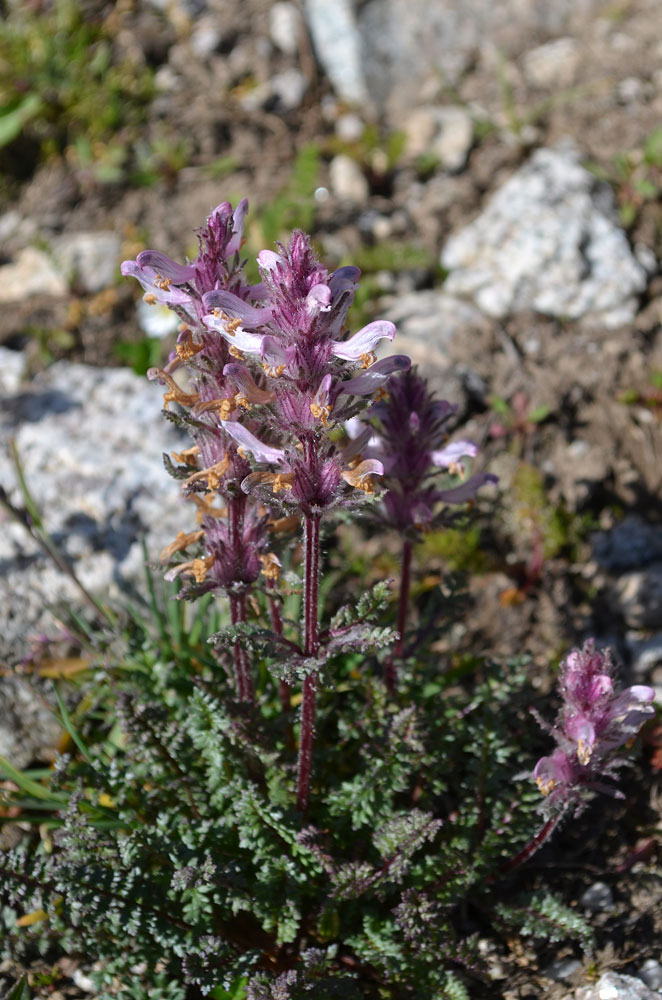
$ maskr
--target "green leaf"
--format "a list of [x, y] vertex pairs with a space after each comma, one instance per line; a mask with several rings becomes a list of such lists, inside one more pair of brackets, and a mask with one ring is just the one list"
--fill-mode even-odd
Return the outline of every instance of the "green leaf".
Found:
[[21, 791], [30, 796], [41, 800], [53, 802], [64, 803], [68, 802], [68, 797], [65, 793], [54, 792], [29, 778], [13, 765], [4, 756], [0, 755], [0, 772], [4, 773], [5, 777], [12, 781], [18, 786]]
[[32, 1000], [32, 995], [28, 986], [27, 976], [24, 974], [20, 980], [6, 996], [4, 1000]]
[[241, 977], [234, 980], [230, 988], [226, 990], [222, 985], [215, 988], [209, 993], [209, 997], [213, 1000], [244, 1000], [246, 995], [245, 990], [248, 981], [246, 977]]
[[65, 703], [56, 685], [54, 683], [53, 687], [59, 710], [60, 716], [58, 717], [57, 713], [53, 713], [66, 731], [88, 764], [92, 762], [87, 748], [74, 726]]
[[42, 101], [38, 94], [30, 93], [15, 107], [0, 113], [0, 147], [7, 145], [20, 135], [27, 123], [39, 114], [42, 108]]

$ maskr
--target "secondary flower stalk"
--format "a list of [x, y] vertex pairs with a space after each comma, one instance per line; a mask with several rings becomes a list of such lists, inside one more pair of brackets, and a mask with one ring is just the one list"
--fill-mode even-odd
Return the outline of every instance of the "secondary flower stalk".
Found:
[[[463, 440], [447, 443], [446, 425], [457, 409], [449, 403], [435, 398], [422, 377], [414, 369], [395, 374], [387, 381], [385, 396], [367, 411], [364, 418], [374, 420], [378, 429], [371, 439], [367, 453], [383, 463], [386, 490], [382, 499], [380, 520], [403, 536], [397, 619], [398, 638], [392, 656], [386, 661], [385, 672], [387, 685], [393, 693], [398, 685], [395, 661], [403, 656], [409, 600], [413, 543], [424, 533], [442, 521], [438, 513], [441, 505], [458, 504], [473, 500], [479, 488], [485, 484], [498, 482], [495, 476], [483, 473], [465, 479], [465, 459], [476, 457], [478, 449], [474, 442]], [[440, 469], [464, 482], [441, 489], [437, 480]]]

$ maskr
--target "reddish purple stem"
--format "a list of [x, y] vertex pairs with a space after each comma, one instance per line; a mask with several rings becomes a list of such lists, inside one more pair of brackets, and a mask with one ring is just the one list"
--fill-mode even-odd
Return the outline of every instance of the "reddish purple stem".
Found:
[[[303, 638], [304, 656], [309, 657], [316, 657], [319, 647], [318, 604], [319, 598], [320, 515], [307, 515], [304, 520], [304, 549]], [[312, 767], [316, 698], [316, 680], [314, 676], [307, 676], [303, 684], [303, 691], [297, 785], [297, 807], [302, 814], [306, 810], [309, 798]]]
[[513, 870], [525, 862], [546, 842], [554, 831], [565, 812], [561, 810], [547, 821], [539, 831], [527, 845], [515, 856], [502, 865], [499, 873], [504, 874]]

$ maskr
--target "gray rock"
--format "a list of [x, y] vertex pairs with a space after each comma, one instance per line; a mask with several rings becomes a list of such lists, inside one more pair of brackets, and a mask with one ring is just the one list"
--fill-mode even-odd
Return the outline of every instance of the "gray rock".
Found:
[[632, 638], [626, 639], [630, 662], [630, 668], [634, 677], [638, 680], [648, 679], [652, 677], [654, 671], [662, 666], [662, 633], [643, 640]]
[[643, 981], [650, 989], [659, 991], [662, 987], [662, 963], [652, 958], [645, 961], [636, 976]]
[[361, 38], [358, 29], [352, 0], [305, 0], [304, 11], [317, 57], [324, 69], [338, 97], [352, 104], [370, 104], [370, 98], [363, 70], [363, 58], [361, 50]]
[[357, 162], [349, 156], [344, 154], [339, 154], [333, 158], [329, 166], [329, 179], [332, 192], [341, 200], [360, 204], [365, 202], [369, 195], [369, 186], [366, 178]]
[[603, 912], [613, 908], [613, 893], [610, 887], [606, 883], [600, 882], [596, 882], [583, 893], [579, 901], [581, 906], [592, 912]]
[[271, 40], [277, 48], [287, 55], [294, 55], [297, 51], [299, 43], [299, 37], [301, 30], [301, 15], [295, 4], [286, 0], [278, 0], [269, 10], [269, 27]]
[[610, 571], [620, 571], [640, 568], [654, 561], [662, 560], [662, 525], [649, 524], [636, 515], [629, 515], [608, 531], [593, 534], [591, 538], [593, 557], [601, 567]]
[[432, 155], [437, 157], [442, 167], [451, 172], [460, 171], [465, 164], [473, 142], [473, 122], [469, 113], [463, 108], [451, 106], [447, 107], [422, 106], [413, 110], [404, 126], [407, 138], [407, 153], [411, 156]]
[[491, 47], [512, 56], [519, 54], [527, 38], [568, 33], [573, 22], [582, 21], [592, 9], [599, 8], [601, 0], [557, 0], [553, 3], [542, 0], [442, 0], [370, 0], [360, 6], [358, 21], [363, 47], [363, 71], [371, 94], [380, 109], [386, 110], [394, 124], [404, 125], [413, 105], [442, 96], [445, 86], [456, 84], [478, 54]]
[[568, 148], [540, 150], [498, 190], [480, 216], [450, 239], [441, 254], [441, 264], [451, 271], [445, 286], [449, 293], [472, 298], [485, 313], [498, 319], [529, 309], [561, 318], [582, 319], [594, 325], [614, 327], [631, 322], [636, 312], [637, 300], [647, 285], [647, 274], [632, 255], [624, 232], [617, 226], [611, 192], [580, 165], [577, 153]]
[[638, 978], [612, 972], [608, 972], [603, 974], [595, 985], [584, 987], [575, 991], [574, 1000], [659, 1000], [659, 994], [653, 992]]
[[575, 38], [565, 37], [544, 44], [528, 52], [524, 58], [524, 72], [528, 81], [538, 87], [547, 88], [567, 87], [573, 84], [581, 59], [581, 47]]
[[613, 585], [610, 595], [610, 602], [614, 610], [622, 616], [627, 626], [634, 629], [643, 628], [657, 629], [662, 627], [662, 562], [654, 562], [644, 569], [623, 574]]
[[21, 302], [33, 296], [59, 298], [66, 296], [68, 292], [68, 284], [63, 274], [54, 264], [47, 254], [33, 247], [26, 247], [19, 252], [14, 261], [0, 267], [0, 303]]
[[[180, 530], [193, 524], [193, 513], [180, 499], [178, 487], [163, 469], [161, 454], [184, 446], [188, 438], [162, 418], [160, 388], [125, 369], [100, 369], [60, 362], [41, 374], [28, 389], [3, 396], [0, 418], [1, 438], [14, 437], [27, 483], [48, 530], [63, 552], [73, 560], [78, 577], [89, 590], [106, 598], [115, 597], [128, 586], [144, 585], [144, 567], [140, 539], [144, 534], [152, 556]], [[79, 606], [81, 597], [72, 583], [52, 564], [21, 527], [0, 512], [0, 599], [4, 613], [0, 659], [21, 660], [31, 633], [52, 631], [52, 619], [46, 605], [64, 601]], [[0, 449], [0, 481], [17, 503], [21, 502], [12, 464], [4, 448]], [[0, 351], [0, 370], [11, 351]]]
[[84, 232], [67, 234], [53, 241], [52, 250], [55, 262], [71, 283], [76, 285], [84, 292], [95, 293], [115, 283], [120, 262], [121, 242], [119, 235], [110, 231]]

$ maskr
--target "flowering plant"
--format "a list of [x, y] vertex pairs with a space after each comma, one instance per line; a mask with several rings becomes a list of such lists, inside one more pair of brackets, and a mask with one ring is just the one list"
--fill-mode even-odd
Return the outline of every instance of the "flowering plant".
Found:
[[[62, 700], [63, 722], [77, 753], [59, 758], [54, 774], [37, 781], [0, 760], [18, 791], [9, 795], [8, 817], [25, 808], [41, 834], [0, 853], [0, 910], [8, 927], [0, 953], [23, 956], [33, 948], [94, 957], [98, 998], [256, 1000], [408, 999], [467, 1000], [474, 985], [484, 997], [488, 975], [474, 929], [492, 914], [503, 924], [550, 937], [589, 933], [577, 914], [549, 896], [505, 908], [493, 892], [498, 878], [521, 865], [547, 838], [569, 806], [576, 809], [625, 763], [620, 749], [652, 713], [650, 688], [633, 687], [616, 696], [609, 659], [589, 645], [570, 654], [560, 670], [563, 707], [553, 732], [559, 748], [533, 772], [550, 816], [540, 830], [537, 792], [532, 796], [530, 746], [535, 739], [522, 664], [493, 665], [480, 656], [461, 666], [463, 689], [435, 643], [460, 604], [449, 580], [431, 627], [409, 614], [414, 546], [496, 478], [466, 469], [479, 450], [472, 441], [447, 439], [451, 404], [435, 398], [405, 356], [376, 357], [376, 349], [396, 335], [392, 323], [376, 320], [351, 335], [346, 327], [359, 273], [351, 265], [327, 272], [304, 233], [258, 255], [261, 282], [247, 283], [241, 253], [247, 203], [219, 205], [202, 228], [197, 259], [182, 265], [151, 249], [121, 267], [143, 287], [146, 301], [168, 305], [181, 320], [175, 351], [147, 376], [165, 386], [164, 415], [190, 433], [191, 445], [164, 459], [195, 516], [160, 554], [166, 582], [180, 600], [163, 608], [150, 575], [153, 623], [134, 613], [125, 631], [82, 632], [81, 647], [99, 652], [98, 671], [86, 694], [105, 720], [77, 731]], [[354, 597], [348, 569], [324, 575], [322, 540], [330, 540], [333, 517], [357, 515], [402, 539], [399, 596], [392, 614], [389, 586], [382, 582]]]

